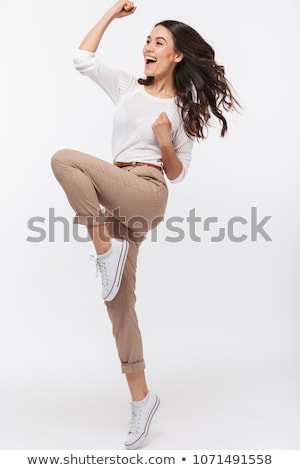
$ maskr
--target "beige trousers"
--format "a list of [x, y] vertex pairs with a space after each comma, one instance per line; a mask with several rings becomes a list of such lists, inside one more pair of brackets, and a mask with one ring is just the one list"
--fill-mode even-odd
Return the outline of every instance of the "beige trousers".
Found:
[[[123, 373], [136, 372], [145, 369], [142, 340], [135, 308], [136, 299], [135, 294], [137, 258], [140, 245], [148, 231], [156, 227], [163, 218], [168, 200], [168, 190], [163, 173], [158, 169], [144, 165], [140, 166], [130, 166], [121, 168], [95, 157], [73, 150], [65, 149], [56, 152], [52, 158], [51, 163], [54, 174], [64, 190], [71, 206], [75, 212], [74, 222], [86, 225], [99, 225], [99, 231], [105, 222], [112, 237], [119, 238], [126, 238], [129, 243], [129, 250], [119, 291], [113, 300], [105, 303], [112, 325]], [[151, 289], [156, 286], [150, 285]]]

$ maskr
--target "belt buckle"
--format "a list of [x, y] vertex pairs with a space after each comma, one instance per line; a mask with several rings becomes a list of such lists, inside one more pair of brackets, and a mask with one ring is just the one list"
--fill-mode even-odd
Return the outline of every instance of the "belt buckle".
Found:
[[132, 166], [135, 167], [136, 167], [137, 163], [136, 161], [134, 162], [132, 162]]

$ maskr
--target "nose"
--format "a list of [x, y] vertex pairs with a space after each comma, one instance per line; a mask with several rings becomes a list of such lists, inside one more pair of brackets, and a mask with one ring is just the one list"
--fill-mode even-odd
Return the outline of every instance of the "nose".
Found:
[[153, 43], [149, 42], [150, 43], [146, 44], [145, 49], [146, 52], [150, 52], [154, 50]]

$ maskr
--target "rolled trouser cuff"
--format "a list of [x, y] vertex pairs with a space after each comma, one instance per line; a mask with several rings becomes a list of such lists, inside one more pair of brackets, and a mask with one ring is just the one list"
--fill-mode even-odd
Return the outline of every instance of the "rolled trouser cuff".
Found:
[[99, 215], [95, 216], [86, 216], [76, 215], [73, 220], [74, 224], [80, 224], [88, 226], [93, 226], [104, 225], [106, 222], [105, 215], [101, 213]]
[[144, 370], [146, 366], [144, 360], [129, 364], [123, 364], [121, 365], [122, 373], [126, 374], [129, 373], [139, 372]]

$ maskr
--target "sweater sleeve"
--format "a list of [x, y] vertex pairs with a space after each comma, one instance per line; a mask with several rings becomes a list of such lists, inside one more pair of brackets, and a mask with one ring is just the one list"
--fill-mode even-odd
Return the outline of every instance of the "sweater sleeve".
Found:
[[117, 104], [121, 96], [135, 87], [136, 83], [136, 78], [120, 70], [115, 70], [110, 68], [99, 61], [95, 53], [88, 51], [77, 49], [74, 54], [73, 59], [74, 68], [83, 75], [88, 77], [94, 81], [110, 97], [114, 104]]

